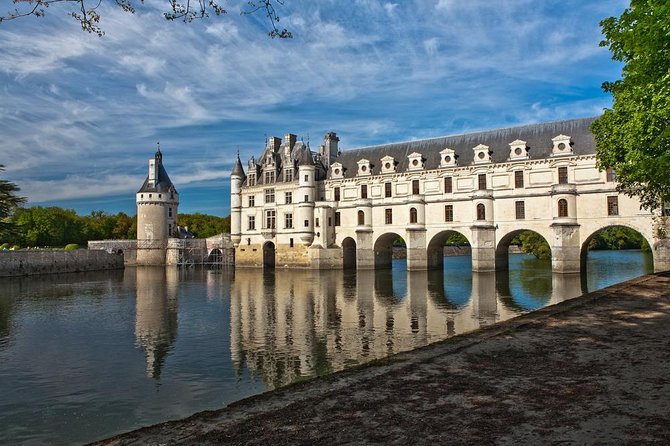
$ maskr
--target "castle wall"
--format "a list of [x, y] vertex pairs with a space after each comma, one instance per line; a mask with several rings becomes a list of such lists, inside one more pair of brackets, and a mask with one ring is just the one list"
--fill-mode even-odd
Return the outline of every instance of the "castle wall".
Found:
[[100, 250], [76, 249], [78, 250], [57, 250], [49, 251], [45, 250], [17, 251], [0, 251], [0, 277], [6, 277], [77, 272], [90, 271], [124, 269], [123, 254], [111, 253]]

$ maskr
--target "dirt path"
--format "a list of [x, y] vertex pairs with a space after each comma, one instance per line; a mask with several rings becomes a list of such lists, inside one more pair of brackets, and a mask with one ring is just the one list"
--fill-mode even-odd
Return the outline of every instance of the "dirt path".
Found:
[[187, 419], [145, 428], [107, 440], [102, 444], [256, 444], [260, 445], [367, 444], [621, 444], [670, 444], [670, 275], [647, 276], [574, 299], [470, 334], [460, 336], [371, 365], [303, 383], [240, 401], [222, 410], [197, 414]]

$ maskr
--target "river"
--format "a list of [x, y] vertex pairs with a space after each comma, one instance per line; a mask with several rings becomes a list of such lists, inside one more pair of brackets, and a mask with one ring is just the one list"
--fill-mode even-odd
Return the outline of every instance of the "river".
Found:
[[470, 273], [470, 257], [446, 257], [444, 271], [406, 272], [404, 260], [394, 260], [393, 270], [360, 272], [281, 270], [275, 272], [161, 268], [128, 268], [124, 271], [39, 276], [0, 280], [0, 444], [77, 444], [100, 439], [128, 430], [221, 407], [239, 399], [300, 380], [329, 373], [466, 332], [653, 271], [650, 254], [637, 251], [590, 251], [586, 276], [551, 274], [550, 264], [523, 254], [510, 255], [510, 274]]

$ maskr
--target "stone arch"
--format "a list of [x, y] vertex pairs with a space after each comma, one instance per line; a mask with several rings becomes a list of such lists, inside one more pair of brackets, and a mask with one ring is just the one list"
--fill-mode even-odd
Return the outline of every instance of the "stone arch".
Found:
[[[622, 224], [617, 222], [616, 224], [612, 224], [606, 223], [594, 230], [584, 239], [580, 248], [580, 270], [582, 274], [585, 274], [587, 269], [587, 260], [590, 242], [592, 241], [595, 236], [603, 230], [608, 228], [621, 227], [629, 229], [634, 231], [638, 234], [653, 248], [654, 242], [638, 228], [628, 224]], [[654, 258], [652, 262], [657, 261]], [[653, 271], [653, 264], [652, 269]]]
[[[532, 232], [542, 237], [547, 243], [551, 251], [550, 237], [535, 230], [520, 228], [522, 229], [516, 229], [502, 236], [497, 243], [495, 254], [495, 269], [498, 271], [505, 271], [509, 269], [509, 247], [512, 240], [521, 233], [527, 231]], [[553, 252], [551, 254], [553, 258]]]
[[356, 241], [351, 237], [346, 237], [342, 242], [343, 264], [343, 269], [356, 269]]
[[207, 259], [207, 263], [212, 264], [222, 264], [223, 260], [223, 254], [221, 250], [217, 248], [213, 248], [209, 253]]
[[263, 268], [274, 268], [276, 260], [275, 251], [275, 246], [273, 242], [269, 241], [263, 245]]
[[389, 233], [384, 233], [377, 238], [373, 246], [374, 256], [374, 261], [375, 269], [384, 268], [391, 268], [392, 264], [394, 243], [396, 240], [401, 239], [406, 248], [406, 243], [403, 237], [396, 233], [391, 232]]
[[459, 231], [453, 230], [446, 230], [439, 232], [433, 236], [427, 246], [427, 265], [429, 269], [442, 269], [444, 266], [444, 249], [446, 241], [453, 235], [457, 234], [463, 236], [467, 241], [467, 245], [457, 247], [464, 249], [468, 249], [471, 244], [470, 240], [468, 239], [466, 235]]

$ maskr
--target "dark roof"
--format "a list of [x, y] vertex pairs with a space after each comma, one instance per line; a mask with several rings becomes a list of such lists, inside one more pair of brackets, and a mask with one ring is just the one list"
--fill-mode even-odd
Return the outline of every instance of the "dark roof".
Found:
[[246, 176], [238, 154], [237, 158], [236, 163], [232, 170], [231, 175], [235, 175], [239, 176], [243, 179], [243, 181]]
[[161, 162], [157, 159], [158, 169], [158, 176], [156, 184], [152, 187], [149, 186], [149, 179], [148, 175], [138, 193], [149, 192], [167, 192], [172, 191], [176, 192], [176, 188], [175, 188]]
[[346, 178], [354, 177], [358, 172], [357, 160], [368, 159], [372, 165], [371, 174], [375, 175], [380, 173], [381, 164], [380, 159], [388, 155], [392, 156], [397, 163], [396, 172], [405, 172], [409, 163], [407, 156], [415, 152], [420, 153], [425, 160], [424, 166], [426, 170], [439, 168], [440, 162], [440, 152], [446, 148], [453, 149], [458, 157], [457, 166], [467, 166], [473, 163], [474, 153], [472, 149], [480, 144], [487, 145], [492, 153], [491, 157], [493, 162], [498, 163], [508, 161], [510, 150], [509, 144], [518, 139], [526, 141], [530, 159], [544, 159], [551, 156], [553, 145], [552, 138], [562, 134], [571, 137], [574, 155], [595, 154], [595, 142], [589, 126], [596, 118], [590, 117], [571, 120], [529, 125], [458, 135], [379, 145], [343, 151], [335, 160], [343, 165]]
[[301, 151], [297, 154], [296, 158], [299, 166], [313, 166], [315, 165], [312, 152], [308, 146], [304, 146]]

